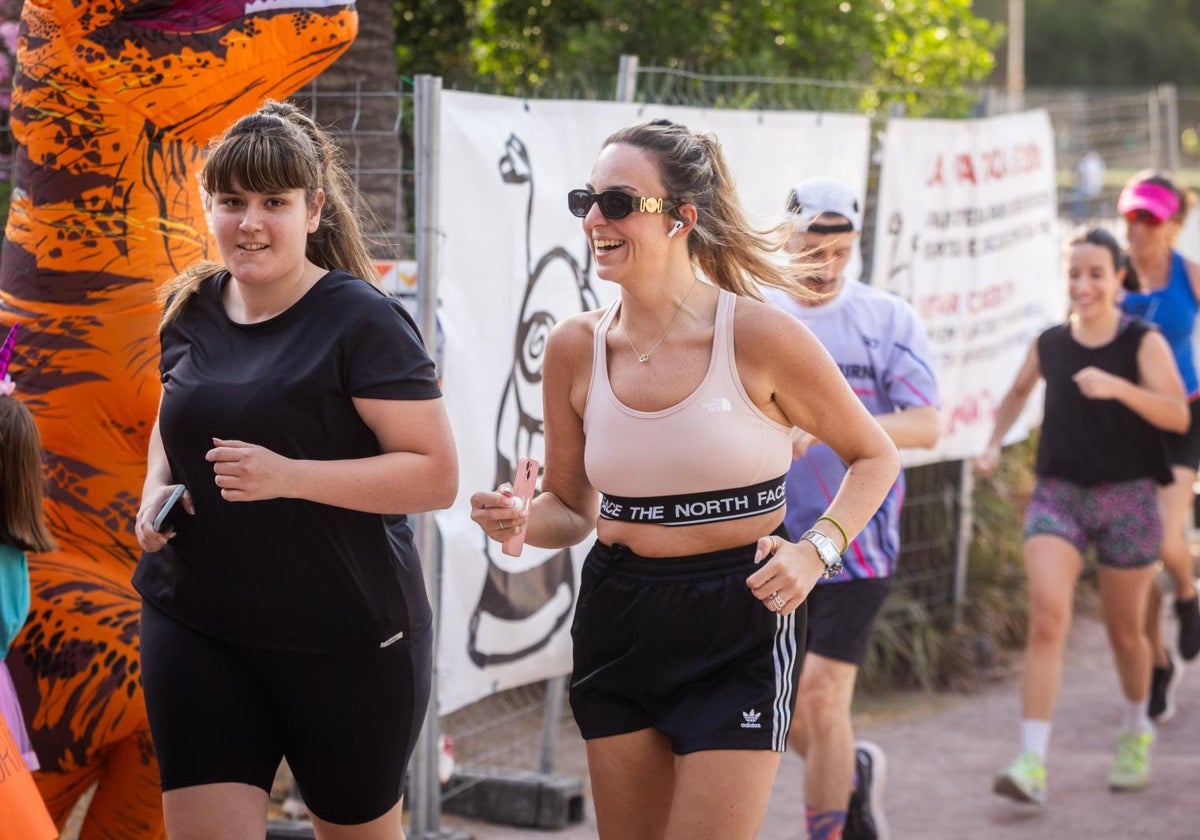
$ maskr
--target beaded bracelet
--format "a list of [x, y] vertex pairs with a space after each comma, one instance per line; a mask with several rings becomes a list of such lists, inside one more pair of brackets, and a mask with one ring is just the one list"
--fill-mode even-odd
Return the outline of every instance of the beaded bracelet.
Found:
[[849, 548], [849, 540], [845, 529], [836, 519], [828, 515], [823, 515], [817, 518], [816, 522], [819, 522], [823, 520], [828, 521], [835, 526], [842, 536], [844, 545], [843, 552]]

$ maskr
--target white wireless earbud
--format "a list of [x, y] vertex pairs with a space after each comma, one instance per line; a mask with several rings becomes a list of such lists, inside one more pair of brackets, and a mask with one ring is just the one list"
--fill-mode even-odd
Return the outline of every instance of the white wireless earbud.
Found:
[[681, 220], [677, 220], [671, 229], [668, 233], [668, 237], [673, 237], [677, 233], [683, 228], [685, 223]]

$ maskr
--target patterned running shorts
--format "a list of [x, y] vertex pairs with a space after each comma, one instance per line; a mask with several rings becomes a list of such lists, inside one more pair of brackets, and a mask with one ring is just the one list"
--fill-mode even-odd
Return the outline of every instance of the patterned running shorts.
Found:
[[1060, 479], [1040, 476], [1025, 513], [1024, 536], [1053, 535], [1068, 541], [1083, 554], [1089, 542], [1096, 546], [1098, 563], [1109, 567], [1129, 569], [1145, 567], [1158, 560], [1163, 532], [1157, 500], [1156, 483], [1150, 478], [1085, 487]]

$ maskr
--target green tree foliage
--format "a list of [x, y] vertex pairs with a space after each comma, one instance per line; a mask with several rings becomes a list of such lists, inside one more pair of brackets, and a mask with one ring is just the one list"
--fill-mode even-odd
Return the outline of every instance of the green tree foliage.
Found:
[[1029, 86], [1102, 86], [1143, 87], [1170, 81], [1182, 87], [1200, 87], [1200, 4], [1192, 0], [1055, 0], [1049, 3], [1032, 0], [1026, 4], [1026, 79]]
[[1001, 27], [973, 15], [970, 0], [695, 0], [654, 3], [635, 0], [397, 0], [400, 72], [441, 74], [449, 87], [519, 94], [564, 87], [573, 80], [603, 78], [610, 95], [620, 54], [637, 55], [642, 64], [715, 73], [739, 73], [778, 77], [803, 77], [876, 86], [884, 91], [921, 87], [954, 91], [981, 82], [993, 68], [992, 49], [1002, 34]]

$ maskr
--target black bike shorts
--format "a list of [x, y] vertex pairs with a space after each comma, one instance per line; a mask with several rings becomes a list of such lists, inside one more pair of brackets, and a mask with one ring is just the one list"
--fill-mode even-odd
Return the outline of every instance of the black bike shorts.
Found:
[[257, 649], [215, 639], [195, 631], [143, 601], [141, 631], [142, 681], [163, 791], [204, 784], [234, 782], [258, 786], [269, 793], [281, 760], [285, 756], [307, 808], [316, 816], [331, 823], [353, 825], [376, 819], [392, 809], [403, 794], [405, 770], [424, 719], [431, 686], [432, 636], [399, 641], [374, 658], [358, 658]]

